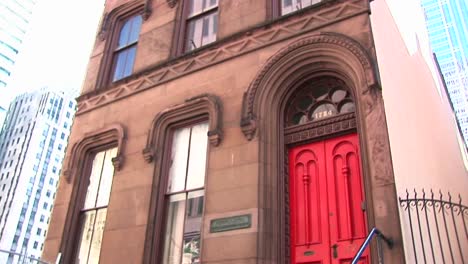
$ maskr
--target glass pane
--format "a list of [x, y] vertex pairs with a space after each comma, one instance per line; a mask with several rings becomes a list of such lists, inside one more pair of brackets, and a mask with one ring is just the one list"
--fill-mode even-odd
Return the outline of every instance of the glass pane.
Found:
[[76, 263], [87, 263], [90, 248], [92, 239], [94, 226], [96, 213], [95, 211], [89, 211], [80, 216], [82, 217], [81, 222], [82, 229], [80, 230], [80, 234], [79, 249], [77, 255]]
[[130, 21], [126, 21], [122, 27], [121, 31], [120, 32], [119, 39], [117, 47], [119, 48], [127, 45], [130, 33], [131, 27], [131, 21], [129, 20]]
[[131, 20], [132, 24], [131, 25], [131, 30], [129, 35], [129, 39], [127, 43], [130, 44], [134, 43], [138, 41], [140, 31], [142, 22], [142, 17], [140, 15], [133, 17]]
[[345, 98], [347, 93], [345, 92], [347, 91], [341, 90], [337, 90], [332, 94], [331, 98], [333, 102], [337, 103], [344, 99]]
[[312, 94], [315, 99], [316, 97], [316, 101], [319, 101], [325, 99], [328, 95], [328, 91], [329, 91], [328, 87], [321, 85], [319, 85], [312, 88]]
[[185, 220], [184, 235], [183, 258], [183, 263], [200, 263], [200, 237], [201, 231], [203, 210], [204, 196], [204, 190], [198, 190], [200, 191], [190, 192], [188, 195], [186, 216]]
[[299, 124], [303, 124], [307, 122], [308, 121], [306, 115], [302, 113], [298, 113], [294, 115], [292, 119], [292, 124], [296, 125]]
[[164, 242], [163, 263], [168, 264], [181, 264], [182, 255], [184, 226], [185, 204], [186, 197], [186, 193], [179, 194], [173, 195], [169, 197], [169, 203], [167, 215], [166, 230], [165, 228]]
[[180, 191], [185, 189], [185, 183], [187, 168], [188, 150], [189, 146], [190, 128], [183, 128], [175, 131], [173, 138], [170, 163], [168, 184], [167, 189], [168, 193]]
[[312, 103], [313, 101], [312, 99], [306, 96], [303, 97], [298, 99], [297, 104], [298, 108], [301, 110], [307, 110]]
[[355, 111], [355, 104], [352, 102], [348, 102], [346, 103], [341, 106], [340, 113], [356, 112]]
[[198, 48], [202, 46], [201, 39], [203, 24], [203, 19], [195, 19], [197, 20], [193, 20], [188, 23], [188, 35], [187, 39], [186, 50], [189, 51]]
[[114, 72], [113, 81], [116, 81], [122, 79], [124, 75], [125, 64], [126, 58], [126, 54], [125, 50], [122, 51], [117, 53], [116, 56], [116, 63]]
[[189, 11], [189, 16], [202, 12], [203, 8], [203, 4], [204, 0], [190, 0]]
[[107, 208], [102, 208], [97, 211], [97, 214], [94, 226], [94, 230], [92, 238], [90, 250], [89, 255], [88, 264], [97, 263], [99, 263], [99, 259], [102, 241], [103, 234], [105, 225], [107, 212]]
[[133, 67], [135, 59], [136, 53], [136, 46], [133, 46], [129, 48], [125, 50], [125, 51], [127, 55], [126, 57], [124, 69], [122, 78], [126, 77], [131, 75], [133, 71]]
[[186, 190], [202, 187], [204, 186], [205, 172], [206, 165], [207, 147], [207, 143], [208, 139], [207, 135], [208, 131], [208, 123], [203, 123], [192, 127], [192, 132], [190, 144], [190, 151], [188, 169], [187, 179], [187, 183]]
[[99, 183], [102, 170], [105, 153], [106, 152], [100, 152], [95, 155], [93, 162], [92, 169], [90, 176], [89, 183], [86, 196], [84, 205], [83, 209], [95, 208], [96, 206], [96, 202], [98, 190]]
[[215, 7], [218, 5], [218, 0], [190, 0], [189, 9], [189, 17], [190, 17], [194, 15], [199, 14], [205, 11]]
[[313, 111], [311, 118], [313, 120], [317, 120], [332, 116], [338, 113], [334, 105], [330, 104], [323, 104], [319, 106]]
[[106, 153], [104, 161], [100, 184], [99, 187], [99, 191], [97, 200], [96, 207], [104, 206], [108, 206], [109, 200], [111, 189], [114, 172], [114, 168], [112, 163], [112, 159], [116, 156], [117, 152], [117, 148], [113, 148], [113, 149], [108, 150], [104, 153]]

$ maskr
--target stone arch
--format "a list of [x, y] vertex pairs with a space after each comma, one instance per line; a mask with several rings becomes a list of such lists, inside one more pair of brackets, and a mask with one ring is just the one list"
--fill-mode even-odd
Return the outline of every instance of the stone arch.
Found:
[[[241, 128], [247, 139], [259, 144], [259, 187], [259, 218], [258, 257], [266, 262], [284, 263], [288, 261], [288, 211], [287, 159], [287, 149], [284, 138], [284, 113], [287, 100], [303, 80], [323, 76], [331, 76], [343, 80], [352, 92], [356, 105], [356, 123], [361, 149], [361, 162], [367, 202], [368, 226], [377, 226], [396, 240], [401, 239], [401, 234], [398, 215], [398, 208], [383, 102], [375, 60], [360, 43], [344, 35], [335, 33], [320, 33], [299, 39], [279, 51], [268, 60], [256, 76], [245, 93], [242, 107]], [[403, 252], [401, 247], [397, 247], [384, 257], [390, 263], [402, 263]], [[386, 212], [381, 211], [381, 204], [385, 204]], [[389, 213], [396, 217], [390, 217]]]

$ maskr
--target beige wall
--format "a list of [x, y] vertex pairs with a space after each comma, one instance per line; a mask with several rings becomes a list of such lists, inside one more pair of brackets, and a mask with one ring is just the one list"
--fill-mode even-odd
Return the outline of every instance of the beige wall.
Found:
[[[458, 131], [455, 120], [432, 58], [425, 30], [420, 23], [425, 21], [414, 1], [373, 1], [371, 5], [372, 12], [371, 19], [383, 92], [397, 192], [400, 197], [406, 198], [406, 189], [409, 189], [410, 197], [414, 197], [413, 188], [421, 195], [422, 189], [426, 189], [427, 197], [430, 197], [430, 188], [436, 192], [435, 198], [439, 198], [439, 189], [445, 194], [445, 200], [448, 200], [447, 192], [453, 194], [453, 200], [458, 201], [458, 193], [463, 196], [465, 205], [468, 201], [468, 176], [462, 149], [459, 143]], [[408, 211], [401, 207], [400, 216], [407, 263], [414, 263], [414, 255]], [[435, 259], [437, 263], [442, 261], [437, 241], [434, 233], [431, 241], [427, 231], [426, 226], [423, 221], [422, 237], [426, 244], [426, 257], [432, 260], [427, 243], [433, 243], [436, 250]], [[413, 228], [416, 246], [419, 261], [423, 259], [419, 229]], [[417, 225], [417, 216], [413, 207], [411, 220], [415, 228]], [[468, 250], [468, 241], [461, 239], [461, 250]], [[452, 244], [456, 246], [454, 231], [449, 222]], [[429, 218], [429, 225], [434, 232], [436, 224], [433, 218]], [[448, 244], [444, 236], [441, 241], [448, 254]], [[455, 259], [460, 259], [457, 247], [454, 251]], [[432, 217], [433, 207], [427, 208]], [[461, 218], [457, 217], [458, 224], [461, 228]], [[401, 8], [403, 4], [407, 4], [406, 8]], [[421, 208], [419, 212], [423, 215]]]
[[[427, 43], [422, 42], [421, 38], [417, 38], [417, 31], [413, 31], [413, 43], [409, 39], [404, 40], [402, 34], [396, 23], [391, 23], [399, 15], [394, 15], [385, 1], [374, 1], [371, 5], [372, 10], [371, 19], [384, 98], [396, 182], [399, 194], [403, 194], [406, 188], [413, 189], [430, 188], [459, 193], [468, 197], [468, 176], [457, 138], [457, 130], [455, 120], [445, 94], [439, 94], [440, 79], [435, 79], [431, 70], [435, 65], [427, 65], [426, 59], [432, 55], [422, 52], [428, 52]], [[414, 21], [403, 15], [400, 20]]]

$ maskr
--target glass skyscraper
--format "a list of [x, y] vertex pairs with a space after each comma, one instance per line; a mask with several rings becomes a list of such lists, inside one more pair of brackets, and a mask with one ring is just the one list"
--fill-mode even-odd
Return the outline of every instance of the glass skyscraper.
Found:
[[[8, 107], [10, 98], [5, 95], [5, 87], [6, 87], [22, 43], [29, 28], [29, 24], [34, 6], [38, 0], [1, 0], [0, 3], [0, 107], [5, 109]], [[2, 123], [4, 118], [5, 112], [0, 110], [0, 126]]]
[[465, 142], [468, 146], [468, 2], [465, 0], [420, 0], [425, 13], [427, 27], [432, 48], [438, 59], [449, 93]]
[[[75, 111], [76, 103], [74, 99], [62, 93], [41, 90], [17, 96], [11, 103], [0, 136], [0, 249], [23, 254], [27, 253], [28, 257], [37, 258], [41, 257], [42, 247], [46, 234], [61, 168]], [[0, 252], [0, 263], [22, 263], [16, 255]]]

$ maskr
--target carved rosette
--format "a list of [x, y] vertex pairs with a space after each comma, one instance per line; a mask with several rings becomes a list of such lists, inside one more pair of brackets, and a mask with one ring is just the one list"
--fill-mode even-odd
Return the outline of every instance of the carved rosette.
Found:
[[67, 183], [70, 183], [71, 181], [71, 180], [73, 173], [74, 169], [72, 168], [68, 168], [70, 169], [67, 169], [63, 171], [63, 175], [65, 178]]

